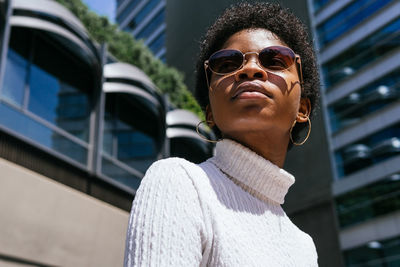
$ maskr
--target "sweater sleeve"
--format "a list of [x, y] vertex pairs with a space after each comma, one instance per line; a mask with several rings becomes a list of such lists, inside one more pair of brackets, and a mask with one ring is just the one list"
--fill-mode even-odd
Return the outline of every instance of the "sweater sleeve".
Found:
[[187, 172], [179, 162], [179, 159], [169, 159], [156, 162], [149, 169], [144, 177], [135, 197], [132, 208], [128, 227], [124, 265], [129, 266], [199, 266], [202, 260], [202, 254], [204, 243], [204, 227], [203, 216], [197, 192]]

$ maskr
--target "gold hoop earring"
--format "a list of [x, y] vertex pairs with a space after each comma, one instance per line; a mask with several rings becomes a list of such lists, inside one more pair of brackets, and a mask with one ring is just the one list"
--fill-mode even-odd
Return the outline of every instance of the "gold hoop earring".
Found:
[[200, 138], [208, 142], [212, 143], [216, 143], [220, 140], [213, 140], [207, 139], [204, 135], [203, 136], [200, 132], [199, 128], [202, 123], [206, 123], [206, 122], [210, 123], [213, 121], [201, 121], [197, 124], [196, 129], [197, 134], [201, 137]]
[[296, 119], [293, 123], [290, 130], [290, 139], [293, 144], [297, 146], [303, 145], [308, 139], [310, 135], [311, 131], [311, 122], [308, 116], [307, 115], [307, 119], [309, 126], [309, 128], [307, 134], [305, 138], [302, 142], [296, 143], [293, 139], [292, 135], [292, 131], [294, 127], [297, 122]]

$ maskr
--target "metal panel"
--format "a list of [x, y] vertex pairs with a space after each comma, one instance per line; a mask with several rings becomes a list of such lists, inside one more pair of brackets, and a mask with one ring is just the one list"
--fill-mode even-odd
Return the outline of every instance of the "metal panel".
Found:
[[149, 77], [141, 70], [138, 68], [130, 64], [118, 62], [117, 63], [113, 63], [105, 65], [104, 68], [104, 76], [106, 79], [115, 78], [119, 78], [126, 79], [134, 81], [138, 81], [144, 84], [149, 87], [149, 88], [155, 92], [156, 92], [156, 87]]
[[396, 236], [400, 234], [400, 212], [398, 211], [382, 217], [372, 219], [368, 222], [351, 227], [345, 229], [340, 232], [340, 238], [341, 248], [344, 250], [349, 249], [363, 245], [371, 241], [375, 241], [390, 238]]
[[388, 176], [400, 171], [400, 156], [398, 156], [367, 168], [348, 176], [345, 178], [338, 180], [333, 183], [332, 191], [335, 196], [341, 195], [356, 189], [378, 181]]
[[37, 18], [18, 16], [12, 16], [10, 20], [11, 26], [16, 27], [23, 27], [41, 30], [59, 35], [72, 42], [80, 48], [90, 58], [92, 62], [96, 62], [97, 60], [96, 56], [92, 51], [84, 42], [69, 31], [62, 27], [47, 21], [42, 20]]
[[[104, 92], [109, 93], [125, 93], [135, 95], [143, 98], [151, 102], [154, 106], [158, 107], [160, 106], [160, 102], [153, 96], [139, 87], [137, 87], [133, 85], [121, 83], [106, 82], [103, 84], [103, 88]], [[153, 107], [148, 107], [151, 108]]]
[[400, 121], [400, 116], [399, 118], [400, 110], [400, 106], [397, 102], [389, 107], [384, 109], [380, 112], [376, 112], [364, 119], [359, 123], [353, 126], [343, 130], [337, 134], [332, 138], [333, 149], [337, 150], [345, 146], [363, 138], [378, 131], [396, 123]]
[[181, 109], [177, 109], [175, 110], [170, 111], [167, 113], [166, 120], [167, 126], [170, 126], [182, 124], [191, 126], [196, 127], [200, 120], [196, 115], [189, 111]]
[[60, 4], [55, 1], [47, 0], [12, 0], [12, 8], [15, 9], [27, 10], [37, 12], [48, 14], [52, 16], [56, 17], [62, 20], [70, 25], [78, 32], [83, 35], [88, 36], [85, 28], [78, 18], [77, 18], [66, 8]]
[[168, 138], [173, 138], [186, 137], [199, 140], [200, 141], [203, 143], [206, 143], [195, 131], [187, 129], [181, 128], [168, 128], [166, 132]]

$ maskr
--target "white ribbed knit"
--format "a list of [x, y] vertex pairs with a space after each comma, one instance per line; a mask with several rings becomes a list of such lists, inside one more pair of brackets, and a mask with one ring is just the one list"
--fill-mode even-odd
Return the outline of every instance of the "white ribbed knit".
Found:
[[317, 256], [315, 247], [311, 238], [292, 223], [280, 206], [288, 189], [294, 182], [293, 176], [250, 150], [233, 141], [226, 139], [216, 144], [216, 156], [197, 166], [181, 158], [172, 158], [156, 162], [148, 170], [134, 199], [127, 235], [125, 258], [125, 266], [225, 266], [230, 267], [241, 266], [317, 266]]

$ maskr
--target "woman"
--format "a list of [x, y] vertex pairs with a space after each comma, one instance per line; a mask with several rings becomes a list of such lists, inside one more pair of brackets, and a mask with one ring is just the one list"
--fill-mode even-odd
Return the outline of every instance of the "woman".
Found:
[[129, 223], [125, 261], [127, 266], [317, 266], [317, 253], [312, 239], [296, 227], [285, 214], [281, 207], [288, 189], [294, 182], [294, 177], [282, 169], [288, 148], [293, 144], [302, 144], [297, 135], [302, 128], [312, 127], [309, 120], [314, 104], [319, 83], [313, 51], [307, 39], [306, 31], [300, 21], [291, 13], [277, 5], [262, 3], [254, 4], [242, 3], [227, 10], [209, 29], [202, 43], [197, 69], [196, 97], [205, 110], [208, 125], [216, 131], [220, 139], [216, 146], [216, 155], [202, 164], [196, 165], [183, 159], [175, 158], [158, 161], [149, 168], [136, 195]]

